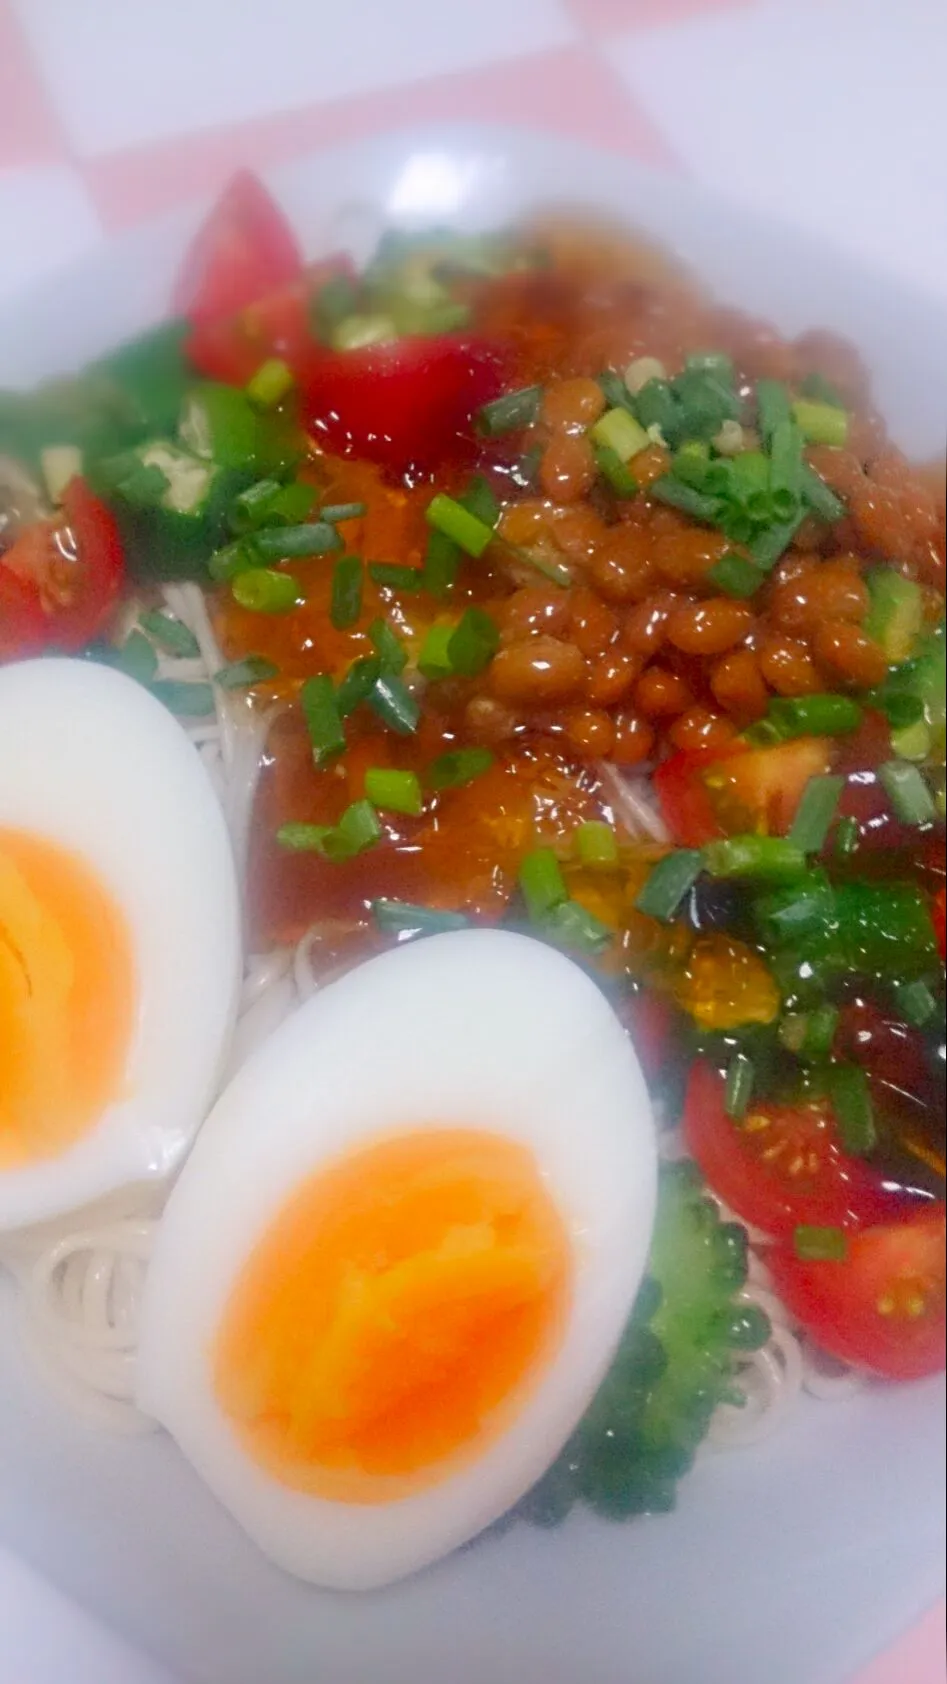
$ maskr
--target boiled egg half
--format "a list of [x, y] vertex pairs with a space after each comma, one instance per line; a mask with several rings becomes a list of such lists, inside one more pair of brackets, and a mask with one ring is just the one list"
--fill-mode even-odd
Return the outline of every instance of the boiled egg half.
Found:
[[234, 1016], [240, 976], [240, 915], [236, 876], [223, 816], [205, 770], [180, 725], [150, 693], [121, 674], [90, 662], [48, 658], [0, 668], [0, 1228], [26, 1226], [96, 1200], [126, 1185], [165, 1176], [180, 1160], [213, 1099]]
[[646, 1265], [655, 1206], [656, 1148], [648, 1094], [631, 1044], [601, 992], [582, 970], [557, 951], [513, 932], [470, 930], [430, 937], [370, 960], [303, 1004], [239, 1070], [203, 1128], [164, 1214], [145, 1290], [139, 1361], [139, 1403], [168, 1428], [198, 1472], [268, 1557], [290, 1572], [330, 1588], [365, 1589], [397, 1580], [464, 1543], [512, 1507], [553, 1461], [589, 1404], [612, 1359]]

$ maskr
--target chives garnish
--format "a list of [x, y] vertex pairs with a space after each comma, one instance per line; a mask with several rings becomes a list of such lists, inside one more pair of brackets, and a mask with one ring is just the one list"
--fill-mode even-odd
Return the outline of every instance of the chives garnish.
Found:
[[741, 420], [742, 404], [734, 389], [710, 371], [686, 370], [672, 381], [672, 388], [680, 413], [680, 431], [687, 436], [713, 438], [724, 420]]
[[780, 882], [802, 877], [807, 869], [803, 849], [788, 838], [748, 834], [707, 843], [702, 852], [703, 867], [713, 877], [726, 879], [748, 877]]
[[354, 556], [344, 556], [336, 562], [333, 570], [330, 605], [330, 621], [337, 630], [343, 630], [355, 624], [359, 618], [362, 606], [363, 568], [361, 558]]
[[432, 530], [428, 537], [422, 573], [423, 586], [435, 599], [442, 600], [451, 593], [463, 553], [458, 545], [441, 531]]
[[372, 581], [381, 587], [408, 593], [420, 590], [423, 580], [421, 570], [410, 566], [386, 563], [369, 563], [368, 571]]
[[817, 853], [822, 850], [835, 815], [846, 780], [841, 774], [811, 777], [803, 792], [789, 835], [789, 840], [806, 853]]
[[[704, 473], [701, 489], [709, 496], [730, 499], [734, 492], [734, 468], [732, 459], [717, 459], [709, 461]], [[682, 447], [682, 451], [677, 454], [679, 458], [687, 447]]]
[[443, 679], [451, 676], [453, 670], [451, 662], [450, 645], [455, 629], [453, 623], [437, 622], [430, 627], [426, 635], [418, 657], [418, 667], [423, 676], [432, 681]]
[[860, 830], [858, 821], [854, 816], [848, 815], [840, 819], [836, 829], [834, 841], [834, 851], [839, 858], [848, 858], [855, 852], [858, 846]]
[[685, 360], [685, 369], [688, 373], [707, 374], [712, 375], [725, 386], [733, 386], [735, 375], [733, 359], [725, 353], [713, 351], [703, 351], [689, 354]]
[[249, 687], [272, 679], [278, 676], [279, 668], [272, 662], [263, 656], [252, 654], [227, 665], [214, 674], [214, 680], [221, 688], [230, 690]]
[[252, 540], [259, 556], [265, 560], [277, 560], [289, 558], [301, 558], [329, 553], [343, 547], [343, 541], [333, 525], [321, 520], [298, 526], [267, 527], [257, 531]]
[[803, 396], [839, 408], [844, 408], [844, 402], [836, 388], [819, 371], [813, 371], [805, 376], [800, 384], [800, 390]]
[[454, 499], [444, 494], [437, 494], [429, 505], [426, 514], [427, 521], [434, 529], [443, 533], [469, 555], [479, 557], [494, 538], [493, 528], [472, 514]]
[[756, 385], [759, 430], [765, 441], [769, 443], [778, 425], [792, 420], [792, 409], [789, 391], [783, 382], [767, 379], [760, 379]]
[[638, 482], [626, 464], [617, 453], [609, 445], [595, 445], [594, 456], [598, 470], [616, 496], [622, 499], [628, 499], [636, 495], [639, 488]]
[[274, 501], [283, 489], [279, 481], [273, 478], [265, 478], [248, 487], [237, 496], [231, 506], [228, 517], [231, 528], [237, 534], [251, 531], [263, 524], [269, 516]]
[[390, 673], [399, 674], [403, 671], [407, 663], [407, 654], [400, 640], [388, 622], [381, 618], [377, 618], [368, 626], [368, 635], [381, 661], [383, 670]]
[[354, 501], [349, 503], [331, 504], [324, 505], [319, 511], [319, 521], [334, 525], [338, 523], [363, 517], [367, 511], [367, 506], [364, 502]]
[[383, 930], [399, 934], [413, 932], [420, 934], [431, 934], [469, 928], [469, 919], [462, 913], [421, 906], [397, 900], [381, 898], [371, 902], [371, 909], [378, 926]]
[[409, 735], [415, 733], [420, 717], [420, 706], [415, 698], [396, 674], [382, 664], [383, 668], [368, 699], [372, 708], [385, 725], [398, 734]]
[[736, 455], [723, 465], [727, 468], [731, 485], [731, 495], [743, 502], [756, 493], [768, 490], [770, 483], [770, 461], [761, 451], [747, 450]]
[[292, 611], [304, 598], [298, 582], [292, 575], [263, 567], [255, 567], [237, 573], [231, 583], [231, 592], [236, 602], [248, 611], [269, 614], [283, 614]]
[[820, 518], [830, 524], [834, 524], [842, 519], [845, 513], [845, 504], [810, 465], [803, 463], [799, 478], [799, 493], [809, 508]]
[[539, 847], [526, 854], [520, 862], [518, 877], [520, 887], [530, 919], [535, 922], [541, 922], [552, 909], [567, 900], [568, 893], [559, 863], [553, 850], [547, 847]]
[[337, 864], [353, 858], [378, 842], [384, 833], [374, 808], [368, 800], [360, 800], [353, 803], [345, 810], [335, 826], [298, 823], [283, 824], [277, 832], [277, 839], [280, 845], [294, 851], [315, 851]]
[[205, 683], [192, 683], [169, 680], [155, 679], [149, 686], [153, 695], [165, 705], [175, 715], [188, 718], [202, 718], [214, 711], [214, 701], [212, 685]]
[[822, 873], [811, 871], [800, 884], [759, 897], [753, 907], [755, 921], [765, 945], [769, 947], [782, 947], [794, 942], [820, 928], [824, 928], [836, 913], [836, 901], [829, 883]]
[[315, 487], [300, 480], [295, 480], [281, 487], [273, 498], [266, 513], [266, 523], [279, 523], [288, 527], [293, 527], [305, 522], [312, 511], [317, 500], [317, 492]]
[[748, 541], [751, 556], [758, 566], [766, 571], [770, 571], [775, 565], [789, 546], [805, 517], [805, 511], [797, 512], [785, 521], [775, 523], [754, 535]]
[[664, 503], [677, 509], [706, 524], [716, 524], [719, 512], [719, 504], [716, 499], [687, 485], [670, 475], [665, 475], [653, 482], [649, 488], [649, 495]]
[[770, 492], [771, 515], [774, 523], [781, 525], [794, 521], [799, 511], [799, 497], [797, 493], [782, 487], [778, 487]]
[[937, 1012], [937, 1002], [930, 988], [922, 980], [895, 986], [894, 996], [897, 1009], [904, 1021], [915, 1027], [924, 1027]]
[[828, 1074], [828, 1084], [834, 1112], [844, 1150], [854, 1156], [864, 1156], [870, 1153], [877, 1143], [877, 1133], [870, 1090], [866, 1073], [860, 1066], [849, 1064], [837, 1064], [830, 1067]]
[[200, 653], [200, 647], [197, 639], [187, 625], [170, 615], [159, 610], [148, 610], [139, 615], [139, 625], [164, 652], [183, 658], [197, 658]]
[[509, 556], [533, 568], [544, 577], [561, 588], [568, 588], [573, 582], [572, 570], [564, 563], [551, 558], [542, 553], [541, 549], [517, 546], [500, 541], [501, 546]]
[[344, 720], [360, 705], [368, 700], [382, 671], [382, 662], [378, 656], [358, 658], [348, 669], [339, 684], [336, 696], [336, 703], [339, 713]]
[[612, 939], [614, 932], [578, 901], [569, 899], [552, 908], [541, 921], [541, 931], [560, 944], [584, 953], [593, 954], [601, 951]]
[[495, 528], [501, 512], [499, 503], [488, 480], [482, 474], [477, 474], [472, 477], [467, 488], [459, 500], [461, 506], [470, 514], [490, 527]]
[[494, 438], [527, 427], [536, 419], [542, 399], [542, 386], [534, 385], [515, 391], [484, 405], [478, 413], [476, 421], [477, 429], [486, 436]]
[[487, 771], [494, 764], [494, 754], [486, 748], [472, 746], [444, 752], [430, 764], [426, 773], [426, 780], [430, 788], [436, 791], [465, 786]]
[[830, 1055], [840, 1017], [839, 1009], [826, 1003], [809, 1012], [787, 1014], [781, 1021], [779, 1029], [779, 1039], [785, 1047], [802, 1059], [820, 1061]]
[[653, 867], [635, 902], [636, 908], [644, 914], [666, 922], [672, 920], [684, 898], [694, 885], [703, 868], [703, 858], [700, 850], [683, 849], [667, 854]]
[[147, 685], [155, 678], [158, 666], [158, 659], [151, 642], [139, 631], [132, 631], [121, 648], [115, 649], [109, 646], [103, 650], [102, 659], [108, 664], [140, 683]]
[[376, 807], [411, 816], [417, 816], [422, 812], [423, 800], [420, 782], [415, 772], [385, 768], [371, 767], [365, 771], [365, 795]]
[[270, 358], [263, 362], [247, 384], [245, 389], [247, 397], [260, 408], [271, 408], [278, 404], [294, 386], [294, 378], [292, 370], [284, 360], [279, 358]]
[[806, 735], [844, 735], [856, 731], [864, 715], [862, 708], [848, 697], [827, 693], [797, 697], [776, 697], [770, 703], [766, 721], [777, 731], [779, 737], [784, 740]]
[[324, 852], [324, 841], [332, 827], [316, 824], [290, 821], [280, 826], [276, 833], [276, 839], [280, 846], [292, 852]]
[[317, 336], [324, 343], [331, 343], [333, 334], [339, 323], [357, 309], [358, 293], [355, 283], [348, 275], [340, 274], [326, 281], [311, 300], [310, 309], [311, 320]]
[[[694, 440], [683, 443], [671, 462], [671, 475], [698, 490], [706, 490], [716, 495], [725, 490], [725, 484], [708, 485], [707, 481], [717, 464], [710, 461], [709, 448], [704, 441]], [[721, 468], [726, 469], [725, 482], [728, 483], [732, 471], [729, 463], [720, 463]]]
[[803, 437], [800, 428], [790, 420], [779, 423], [774, 429], [770, 442], [770, 484], [773, 490], [787, 492], [797, 496], [800, 490], [800, 479], [803, 462]]
[[800, 1260], [812, 1262], [844, 1261], [847, 1255], [847, 1237], [843, 1229], [833, 1226], [799, 1225], [794, 1229], [793, 1242], [796, 1255]]
[[590, 436], [594, 444], [613, 450], [622, 462], [626, 462], [649, 447], [650, 440], [647, 432], [625, 407], [614, 407], [607, 410], [590, 428]]
[[[674, 448], [683, 430], [683, 420], [680, 406], [668, 381], [655, 378], [647, 382], [636, 394], [633, 401], [633, 412], [644, 430], [657, 426], [668, 445]], [[620, 398], [611, 401], [621, 402]]]
[[603, 821], [592, 821], [581, 823], [575, 834], [575, 845], [579, 860], [585, 867], [593, 869], [609, 869], [619, 864], [619, 850], [617, 837], [611, 826]]
[[300, 701], [310, 740], [315, 764], [321, 766], [332, 757], [345, 749], [346, 742], [342, 715], [331, 677], [327, 675], [315, 675], [305, 680], [301, 688]]
[[731, 1060], [726, 1075], [724, 1105], [727, 1116], [738, 1122], [745, 1116], [753, 1090], [756, 1074], [754, 1063], [745, 1053], [737, 1052]]
[[510, 476], [519, 489], [532, 490], [536, 486], [543, 453], [541, 447], [532, 447], [519, 458], [510, 471]]
[[811, 442], [841, 448], [847, 443], [849, 420], [846, 410], [826, 403], [800, 398], [792, 406], [794, 418], [805, 438]]
[[717, 523], [727, 538], [735, 544], [748, 545], [759, 535], [759, 528], [750, 517], [744, 505], [735, 502], [723, 503]]
[[878, 776], [890, 800], [896, 816], [905, 823], [914, 826], [921, 826], [933, 822], [936, 817], [936, 808], [932, 794], [919, 768], [907, 761], [889, 761], [878, 767]]
[[720, 592], [735, 598], [746, 598], [754, 595], [764, 581], [765, 575], [752, 561], [734, 552], [726, 552], [708, 571], [707, 576]]
[[499, 630], [494, 620], [482, 608], [470, 607], [464, 613], [454, 630], [446, 647], [452, 673], [467, 678], [475, 677], [487, 667], [498, 649], [500, 638]]
[[775, 520], [773, 501], [770, 490], [763, 490], [750, 493], [743, 505], [747, 516], [756, 528], [772, 526]]
[[597, 382], [610, 407], [623, 407], [633, 414], [632, 398], [623, 378], [612, 370], [605, 370], [597, 378]]
[[208, 573], [211, 579], [217, 582], [225, 582], [234, 578], [240, 573], [258, 567], [260, 562], [259, 553], [250, 539], [241, 539], [212, 553], [207, 563]]

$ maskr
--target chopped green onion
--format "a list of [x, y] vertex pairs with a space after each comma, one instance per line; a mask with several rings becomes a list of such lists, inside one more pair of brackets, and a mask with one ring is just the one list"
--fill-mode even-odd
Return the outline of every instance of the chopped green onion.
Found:
[[635, 902], [636, 909], [651, 917], [667, 922], [673, 919], [682, 901], [694, 885], [703, 868], [703, 860], [700, 850], [682, 849], [666, 854], [652, 869]]
[[771, 513], [774, 523], [781, 525], [787, 525], [795, 521], [799, 513], [799, 496], [795, 493], [784, 488], [777, 488], [771, 492], [770, 497]]
[[829, 693], [797, 697], [776, 697], [770, 703], [767, 720], [777, 731], [780, 739], [787, 740], [806, 735], [845, 735], [854, 732], [862, 722], [863, 710], [857, 703], [844, 696]]
[[339, 683], [336, 699], [339, 714], [343, 719], [349, 717], [360, 705], [368, 700], [382, 671], [382, 660], [377, 657], [363, 657], [353, 662]]
[[301, 822], [286, 822], [276, 831], [276, 839], [280, 846], [290, 851], [299, 852], [315, 852], [324, 853], [325, 840], [331, 830], [330, 826]]
[[462, 558], [462, 551], [454, 541], [438, 530], [432, 530], [428, 537], [422, 574], [423, 587], [436, 599], [443, 600], [451, 593]]
[[343, 320], [354, 312], [358, 301], [356, 285], [348, 275], [340, 274], [326, 281], [311, 300], [310, 309], [312, 324], [319, 340], [326, 344], [331, 344], [335, 330]]
[[647, 448], [650, 442], [647, 432], [625, 407], [614, 407], [607, 410], [590, 428], [590, 436], [594, 444], [611, 449], [624, 463]]
[[529, 426], [537, 418], [542, 398], [542, 386], [534, 385], [515, 391], [482, 406], [477, 417], [477, 429], [486, 436], [494, 438]]
[[197, 638], [187, 625], [170, 615], [159, 610], [148, 610], [139, 615], [139, 625], [163, 651], [180, 658], [197, 658], [201, 652]]
[[279, 675], [279, 668], [267, 658], [257, 655], [251, 654], [227, 665], [214, 674], [214, 682], [224, 689], [230, 690], [248, 687], [271, 680]]
[[861, 1067], [853, 1064], [838, 1064], [830, 1067], [828, 1074], [828, 1085], [840, 1137], [844, 1150], [854, 1156], [867, 1156], [877, 1144], [877, 1133], [870, 1090], [867, 1075]]
[[622, 377], [612, 370], [606, 370], [597, 377], [597, 382], [610, 407], [624, 407], [633, 414], [632, 402], [630, 391]]
[[922, 762], [928, 760], [931, 754], [933, 742], [932, 730], [925, 719], [919, 719], [909, 726], [892, 731], [891, 738], [892, 747], [899, 760]]
[[936, 810], [932, 794], [918, 767], [906, 761], [889, 761], [878, 767], [878, 776], [888, 795], [895, 813], [904, 823], [914, 826], [922, 826], [935, 821]]
[[638, 482], [626, 464], [612, 448], [606, 445], [595, 445], [594, 450], [595, 461], [599, 472], [618, 498], [627, 499], [634, 497], [639, 489]]
[[849, 424], [848, 414], [843, 408], [807, 399], [799, 399], [792, 404], [794, 418], [805, 438], [811, 442], [836, 447], [842, 447], [847, 443]]
[[811, 870], [800, 885], [777, 890], [756, 898], [753, 907], [754, 919], [764, 944], [771, 948], [787, 947], [818, 930], [824, 930], [836, 919], [837, 903], [825, 873]]
[[792, 421], [792, 410], [789, 390], [783, 382], [767, 379], [760, 379], [756, 385], [759, 430], [765, 441], [769, 443], [777, 427], [782, 423]]
[[374, 583], [384, 588], [410, 593], [420, 590], [423, 580], [421, 570], [405, 565], [386, 563], [369, 563], [369, 574]]
[[324, 520], [297, 526], [267, 527], [254, 533], [253, 542], [261, 558], [265, 560], [280, 560], [290, 558], [302, 558], [329, 553], [343, 547], [343, 542], [334, 526]]
[[892, 729], [898, 731], [912, 728], [919, 723], [926, 723], [924, 699], [913, 692], [883, 687], [871, 693], [869, 699], [872, 705], [876, 705], [885, 715]]
[[803, 463], [803, 438], [800, 428], [791, 421], [787, 420], [779, 423], [774, 430], [770, 442], [770, 484], [773, 490], [788, 492], [795, 497], [799, 495], [801, 474]]
[[707, 843], [702, 852], [702, 865], [712, 877], [726, 879], [746, 877], [782, 882], [805, 876], [806, 858], [802, 848], [788, 838], [749, 834]]
[[122, 646], [117, 650], [109, 647], [103, 658], [111, 665], [139, 683], [147, 685], [156, 677], [158, 665], [157, 656], [151, 642], [139, 631], [132, 631]]
[[330, 343], [333, 349], [344, 352], [358, 350], [396, 340], [399, 336], [397, 327], [392, 315], [381, 312], [353, 312], [342, 319], [333, 330]]
[[759, 536], [759, 530], [744, 506], [734, 502], [724, 502], [720, 509], [717, 522], [726, 537], [734, 544], [748, 545]]
[[800, 385], [800, 389], [804, 397], [816, 400], [838, 408], [844, 408], [843, 400], [834, 386], [818, 371], [813, 371], [805, 376]]
[[780, 1027], [780, 1041], [791, 1051], [804, 1060], [820, 1061], [830, 1056], [840, 1018], [839, 1009], [826, 1003], [809, 1012], [789, 1014], [783, 1018]]
[[766, 490], [751, 493], [746, 499], [743, 508], [747, 517], [756, 529], [772, 526], [775, 522], [773, 499], [770, 492]]
[[367, 799], [353, 802], [343, 813], [335, 826], [295, 823], [284, 824], [277, 832], [277, 839], [282, 846], [297, 851], [315, 851], [335, 863], [342, 863], [355, 857], [376, 844], [382, 837], [383, 831], [374, 807]]
[[769, 491], [771, 466], [768, 458], [759, 450], [745, 450], [721, 466], [726, 468], [731, 486], [731, 495], [743, 502], [756, 493]]
[[466, 490], [459, 499], [461, 506], [470, 514], [491, 528], [495, 528], [501, 513], [500, 505], [488, 480], [481, 473], [473, 476]]
[[685, 360], [685, 369], [688, 373], [707, 374], [713, 375], [725, 386], [733, 386], [735, 375], [733, 359], [725, 353], [713, 351], [691, 353]]
[[495, 622], [482, 608], [470, 607], [464, 613], [450, 637], [447, 650], [452, 673], [469, 678], [479, 675], [491, 662], [499, 646], [500, 634]]
[[819, 474], [805, 462], [800, 472], [799, 491], [804, 501], [817, 516], [829, 524], [834, 524], [841, 520], [845, 513], [845, 504], [830, 488]]
[[252, 542], [246, 539], [241, 539], [214, 552], [210, 557], [208, 563], [208, 575], [216, 582], [226, 582], [235, 578], [238, 574], [260, 566], [260, 557]]
[[437, 494], [429, 505], [426, 514], [427, 521], [434, 529], [443, 533], [469, 555], [479, 557], [493, 540], [494, 535], [493, 528], [473, 515], [456, 500], [444, 494]]
[[741, 420], [742, 404], [733, 388], [709, 371], [686, 370], [672, 381], [672, 388], [680, 413], [680, 431], [687, 436], [711, 439], [725, 420]]
[[277, 523], [287, 527], [292, 527], [305, 523], [312, 511], [317, 500], [316, 488], [300, 480], [295, 480], [281, 487], [268, 508], [265, 524]]
[[176, 715], [188, 718], [203, 718], [214, 711], [214, 699], [212, 685], [205, 683], [195, 683], [156, 679], [150, 685], [151, 693]]
[[368, 626], [368, 635], [381, 661], [383, 670], [395, 674], [400, 674], [407, 664], [407, 654], [400, 640], [388, 622], [381, 618], [377, 618]]
[[633, 403], [633, 411], [638, 421], [646, 431], [653, 427], [657, 427], [668, 446], [674, 448], [683, 430], [683, 420], [679, 403], [670, 385], [666, 380], [651, 379], [636, 394]]
[[575, 834], [575, 844], [580, 862], [588, 869], [611, 869], [619, 863], [619, 850], [617, 837], [611, 826], [603, 821], [592, 821], [582, 822]]
[[833, 1226], [797, 1225], [794, 1231], [793, 1242], [796, 1256], [802, 1261], [817, 1262], [843, 1262], [847, 1255], [847, 1237], [843, 1229]]
[[541, 548], [520, 547], [500, 541], [501, 546], [511, 558], [533, 568], [544, 577], [561, 588], [568, 588], [573, 582], [572, 572], [567, 565], [546, 555]]
[[495, 757], [491, 751], [481, 747], [472, 746], [446, 752], [434, 760], [427, 769], [426, 780], [430, 788], [436, 791], [465, 786], [484, 773], [493, 765]]
[[547, 847], [540, 847], [526, 854], [520, 863], [518, 879], [530, 919], [534, 922], [540, 922], [555, 908], [568, 899], [568, 893], [559, 863], [553, 850]]
[[706, 524], [716, 524], [720, 507], [716, 499], [689, 486], [669, 475], [665, 475], [654, 481], [649, 488], [650, 496]]
[[811, 777], [803, 792], [789, 835], [789, 840], [805, 853], [817, 853], [822, 850], [835, 815], [846, 780], [841, 774]]
[[735, 1121], [739, 1121], [745, 1116], [755, 1083], [756, 1073], [754, 1062], [745, 1054], [738, 1051], [730, 1061], [726, 1075], [724, 1104], [726, 1115]]
[[417, 817], [422, 812], [423, 799], [420, 781], [414, 772], [387, 768], [371, 767], [365, 771], [365, 795], [377, 808]]
[[578, 901], [570, 899], [553, 907], [541, 921], [541, 931], [561, 945], [589, 954], [598, 953], [611, 942], [614, 932]]
[[259, 367], [245, 388], [247, 395], [251, 401], [263, 408], [271, 408], [278, 404], [293, 387], [294, 379], [292, 370], [283, 359], [269, 358]]
[[894, 992], [896, 1006], [903, 1020], [914, 1027], [924, 1027], [937, 1012], [937, 1000], [929, 987], [922, 981], [916, 981], [897, 985]]
[[300, 701], [316, 765], [320, 766], [345, 749], [346, 741], [342, 715], [331, 677], [323, 674], [313, 676], [305, 680], [301, 688]]
[[232, 530], [238, 534], [252, 531], [263, 524], [268, 519], [274, 501], [283, 489], [279, 481], [273, 478], [265, 478], [248, 487], [235, 498], [229, 513], [229, 520]]
[[754, 595], [764, 581], [765, 575], [752, 561], [734, 552], [726, 552], [708, 571], [707, 576], [717, 589], [734, 598], [746, 598]]
[[837, 856], [841, 858], [848, 858], [855, 852], [858, 846], [860, 831], [858, 820], [850, 814], [840, 819], [836, 829], [834, 841], [834, 849]]
[[[670, 470], [673, 477], [698, 490], [707, 489], [706, 482], [709, 473], [712, 469], [709, 447], [704, 440], [690, 440], [683, 442], [673, 457]], [[729, 479], [729, 463], [720, 465], [728, 470], [727, 479]]]
[[245, 393], [224, 383], [205, 382], [192, 387], [185, 396], [178, 428], [180, 439], [193, 454], [224, 468], [244, 470], [255, 467], [259, 434], [259, 421]]
[[[732, 461], [715, 459], [709, 462], [703, 474], [703, 483], [700, 488], [709, 496], [729, 500], [734, 494], [734, 467]], [[679, 451], [678, 458], [683, 453]]]
[[758, 566], [766, 571], [770, 571], [786, 550], [805, 519], [804, 512], [798, 512], [785, 521], [775, 523], [754, 536], [748, 541], [751, 555]]
[[398, 734], [409, 735], [416, 731], [420, 717], [420, 706], [400, 677], [384, 666], [369, 698], [369, 704], [385, 725]]
[[336, 562], [333, 570], [330, 605], [330, 619], [334, 629], [343, 630], [357, 623], [361, 613], [363, 582], [363, 567], [361, 559], [355, 556], [344, 556]]
[[518, 488], [525, 490], [534, 490], [537, 484], [540, 465], [542, 460], [543, 452], [541, 447], [535, 446], [526, 451], [513, 466], [510, 472], [510, 476]]
[[270, 614], [283, 614], [292, 611], [303, 598], [298, 582], [292, 575], [261, 567], [256, 567], [238, 573], [231, 582], [231, 592], [236, 602], [249, 611]]
[[469, 919], [462, 913], [421, 906], [393, 899], [376, 899], [371, 904], [372, 913], [381, 930], [399, 934], [413, 932], [420, 935], [447, 932], [469, 927]]
[[453, 623], [443, 622], [436, 622], [428, 630], [418, 658], [418, 667], [423, 676], [432, 681], [437, 681], [451, 676], [453, 671], [450, 653], [450, 645], [455, 629]]
[[347, 503], [324, 505], [319, 511], [319, 521], [335, 525], [342, 522], [363, 517], [367, 511], [367, 505], [363, 502], [354, 501]]

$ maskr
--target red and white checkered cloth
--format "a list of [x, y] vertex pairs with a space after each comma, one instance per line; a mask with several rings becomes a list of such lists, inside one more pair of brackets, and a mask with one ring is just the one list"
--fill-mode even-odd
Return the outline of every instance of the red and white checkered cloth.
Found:
[[[291, 0], [0, 0], [0, 302], [122, 228], [185, 199], [213, 192], [239, 164], [272, 165], [338, 142], [424, 121], [484, 120], [555, 131], [709, 183], [756, 209], [794, 221], [933, 293], [947, 294], [947, 120], [942, 90], [947, 64], [946, 0], [679, 0], [395, 0], [348, 0], [341, 6]], [[943, 1608], [858, 1684], [943, 1684]], [[18, 1684], [32, 1684], [20, 1597]], [[3, 1562], [0, 1558], [0, 1640], [4, 1628]]]

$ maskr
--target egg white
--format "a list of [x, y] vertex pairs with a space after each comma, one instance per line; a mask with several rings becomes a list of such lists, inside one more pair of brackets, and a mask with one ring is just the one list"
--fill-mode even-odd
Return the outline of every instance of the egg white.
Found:
[[177, 1165], [203, 1119], [217, 1089], [238, 1001], [241, 965], [240, 903], [233, 857], [220, 805], [198, 756], [177, 721], [142, 687], [115, 671], [85, 661], [45, 658], [0, 668], [0, 827], [23, 830], [77, 854], [90, 867], [124, 915], [131, 939], [137, 986], [137, 1012], [121, 1092], [83, 1136], [61, 1155], [0, 1173], [0, 1229], [31, 1224], [83, 1205], [130, 1184], [164, 1177]]
[[[211, 1114], [166, 1209], [146, 1287], [139, 1361], [139, 1405], [162, 1422], [217, 1496], [272, 1561], [303, 1578], [335, 1588], [366, 1589], [401, 1578], [465, 1542], [508, 1510], [541, 1476], [582, 1416], [610, 1363], [645, 1268], [653, 1224], [657, 1173], [655, 1134], [647, 1090], [631, 1043], [596, 985], [573, 962], [542, 944], [512, 933], [472, 929], [419, 941], [369, 961], [305, 1003], [239, 1071]], [[510, 1428], [475, 1460], [433, 1487], [387, 1505], [352, 1505], [318, 1498], [284, 1487], [247, 1455], [213, 1395], [212, 1349], [230, 1294], [249, 1253], [300, 1183], [319, 1167], [379, 1136], [447, 1126], [489, 1129], [530, 1147], [574, 1243], [574, 1299], [561, 1346]]]

